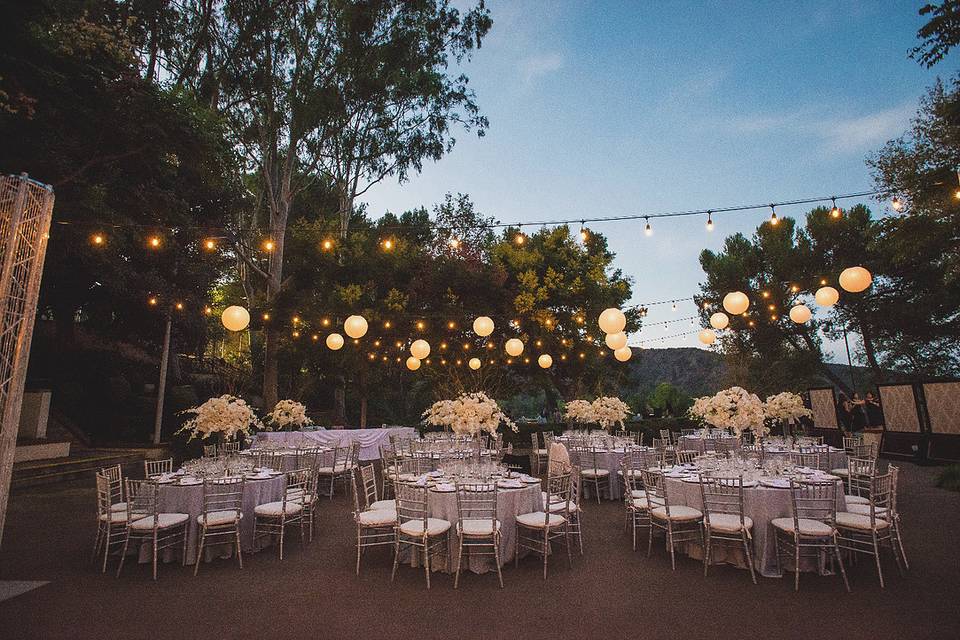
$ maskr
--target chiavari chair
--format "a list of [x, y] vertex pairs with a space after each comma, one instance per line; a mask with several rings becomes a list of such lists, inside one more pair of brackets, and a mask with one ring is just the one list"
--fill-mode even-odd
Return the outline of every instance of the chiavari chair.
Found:
[[111, 487], [111, 511], [126, 512], [126, 501], [123, 500], [123, 485], [122, 468], [120, 464], [114, 466], [101, 468], [99, 473], [103, 475], [109, 480]]
[[689, 450], [680, 450], [675, 452], [675, 464], [693, 464], [697, 458], [701, 456], [700, 452]]
[[241, 449], [241, 443], [239, 440], [222, 443], [218, 448], [217, 453], [220, 455], [227, 455], [239, 453]]
[[[97, 506], [97, 532], [91, 561], [96, 560], [101, 549], [103, 553], [103, 558], [101, 572], [105, 573], [109, 554], [112, 547], [122, 545], [126, 534], [127, 514], [126, 502], [117, 501], [122, 495], [122, 480], [114, 480], [108, 475], [101, 471], [96, 474]], [[120, 504], [124, 505], [122, 511], [115, 507]]]
[[159, 552], [164, 549], [178, 546], [182, 546], [182, 565], [186, 565], [187, 545], [187, 531], [190, 515], [181, 513], [160, 513], [158, 507], [158, 484], [149, 480], [134, 480], [126, 479], [127, 507], [126, 530], [117, 577], [120, 575], [131, 540], [138, 541], [149, 540], [152, 544], [152, 560], [153, 580], [157, 579]]
[[757, 584], [752, 553], [752, 534], [753, 520], [744, 514], [743, 477], [729, 478], [707, 477], [700, 476], [701, 497], [703, 504], [703, 520], [705, 545], [704, 556], [704, 574], [706, 578], [714, 544], [732, 544], [743, 549], [753, 583]]
[[216, 457], [218, 454], [218, 448], [216, 444], [209, 445], [203, 445], [203, 457], [206, 458]]
[[282, 452], [273, 450], [257, 450], [254, 456], [254, 462], [255, 466], [261, 469], [269, 469], [275, 471], [283, 471], [284, 461], [285, 457]]
[[810, 469], [821, 470], [823, 462], [822, 463], [823, 454], [817, 450], [813, 452], [788, 452], [787, 457], [788, 461], [798, 466], [806, 467]]
[[500, 556], [501, 536], [501, 524], [497, 517], [498, 492], [495, 484], [482, 483], [480, 484], [457, 484], [456, 488], [458, 519], [456, 530], [459, 539], [457, 568], [455, 573], [454, 590], [458, 587], [465, 551], [471, 555], [490, 556], [494, 558], [499, 584], [503, 588]]
[[386, 447], [381, 445], [380, 449], [382, 464], [381, 489], [381, 494], [385, 497], [393, 494], [393, 480], [396, 475], [397, 456], [396, 449], [392, 446]]
[[395, 500], [379, 499], [375, 470], [373, 463], [359, 467], [359, 475], [363, 489], [364, 497], [365, 510], [395, 510]]
[[559, 511], [554, 511], [547, 505], [544, 510], [516, 516], [516, 537], [515, 568], [519, 562], [519, 551], [522, 547], [542, 556], [544, 581], [547, 577], [549, 556], [552, 542], [561, 540], [566, 549], [569, 565], [572, 569], [572, 561], [569, 520], [569, 507], [571, 495], [571, 472], [566, 472], [548, 475], [547, 482], [547, 493], [551, 500], [562, 506]]
[[170, 458], [162, 460], [144, 460], [145, 477], [148, 479], [163, 474], [168, 474], [173, 473], [173, 458]]
[[666, 481], [661, 471], [644, 469], [642, 475], [650, 517], [647, 557], [651, 555], [654, 529], [664, 531], [666, 545], [670, 553], [672, 570], [675, 570], [675, 548], [677, 544], [692, 541], [703, 544], [702, 517], [702, 512], [691, 507], [671, 503]]
[[545, 461], [548, 455], [548, 448], [541, 448], [538, 438], [537, 432], [531, 432], [531, 454], [530, 458], [532, 475], [539, 476], [541, 472], [541, 463]]
[[844, 498], [849, 511], [855, 505], [868, 505], [870, 501], [871, 480], [876, 474], [876, 460], [869, 458], [852, 458], [847, 459], [847, 493]]
[[673, 438], [673, 433], [668, 429], [660, 429], [659, 432], [660, 440], [664, 442], [666, 446], [674, 446], [679, 443]]
[[324, 465], [317, 468], [317, 474], [325, 483], [328, 478], [329, 480], [328, 498], [332, 499], [336, 480], [346, 473], [352, 474], [352, 470], [350, 458], [350, 447], [346, 447], [336, 446], [330, 454], [330, 458], [331, 464], [328, 466]]
[[397, 523], [394, 529], [394, 561], [390, 579], [393, 583], [401, 552], [405, 546], [416, 549], [421, 553], [428, 590], [430, 586], [431, 558], [436, 555], [446, 556], [448, 548], [447, 544], [451, 523], [446, 520], [429, 517], [427, 487], [398, 483], [395, 487], [397, 493], [396, 504], [396, 517]]
[[[902, 562], [902, 569], [909, 569], [909, 564], [904, 551], [901, 535], [901, 518], [897, 506], [897, 493], [899, 469], [896, 465], [888, 465], [888, 472], [890, 479], [890, 493], [887, 505], [875, 510], [880, 517], [891, 524], [890, 535], [892, 539], [891, 543], [896, 545], [896, 552]], [[850, 496], [846, 496], [847, 500], [847, 511], [854, 514], [869, 515], [871, 511], [870, 498], [864, 503], [849, 503]], [[870, 490], [861, 493], [862, 496], [865, 492], [869, 497]], [[873, 480], [871, 475], [867, 482]]]
[[880, 559], [880, 546], [885, 545], [890, 547], [901, 574], [904, 570], [899, 551], [899, 545], [894, 541], [891, 513], [892, 480], [890, 472], [886, 474], [873, 476], [870, 481], [870, 500], [868, 505], [858, 505], [865, 508], [866, 513], [850, 512], [837, 512], [836, 519], [840, 548], [847, 550], [854, 554], [858, 553], [874, 557], [881, 588], [885, 588]]
[[580, 474], [585, 482], [592, 487], [598, 504], [600, 503], [601, 486], [605, 488], [607, 494], [610, 495], [610, 470], [605, 465], [607, 458], [607, 450], [596, 447], [587, 447], [580, 451], [578, 465], [581, 469]]
[[623, 494], [625, 509], [625, 524], [631, 530], [633, 551], [636, 551], [637, 535], [637, 529], [650, 527], [649, 511], [646, 497], [642, 482], [642, 473], [645, 468], [642, 457], [627, 455], [621, 462], [621, 473], [624, 479], [624, 485], [625, 489]]
[[203, 559], [203, 549], [209, 544], [231, 544], [235, 546], [239, 567], [243, 569], [240, 536], [240, 522], [242, 518], [242, 504], [244, 485], [244, 477], [205, 479], [203, 483], [203, 512], [196, 517], [199, 528], [199, 539], [194, 574], [196, 576]]
[[791, 517], [773, 519], [771, 523], [774, 528], [778, 571], [782, 571], [782, 558], [793, 556], [795, 579], [795, 591], [799, 591], [800, 559], [802, 555], [811, 555], [817, 558], [823, 553], [831, 553], [839, 565], [846, 590], [850, 591], [846, 574], [839, 548], [838, 532], [836, 526], [836, 503], [840, 484], [840, 480], [818, 481], [807, 480], [799, 482], [791, 477], [790, 481], [791, 501]]
[[[851, 450], [847, 454], [848, 461], [850, 458], [871, 459], [876, 460], [877, 456], [877, 449], [875, 444], [871, 443], [863, 443], [861, 440], [853, 442]], [[847, 467], [830, 469], [830, 474], [846, 479], [848, 478], [849, 472]], [[845, 447], [847, 439], [845, 437]]]
[[[357, 531], [357, 551], [356, 574], [359, 575], [363, 550], [370, 547], [381, 546], [393, 546], [395, 537], [394, 529], [396, 524], [397, 518], [395, 507], [380, 509], [369, 509], [361, 506], [357, 489], [357, 475], [354, 471], [351, 485], [354, 507], [353, 516]], [[367, 498], [367, 507], [369, 507], [369, 499]]]
[[288, 525], [299, 525], [302, 544], [305, 540], [306, 521], [304, 515], [303, 501], [309, 490], [311, 471], [307, 469], [297, 469], [284, 474], [285, 486], [281, 500], [262, 504], [255, 507], [254, 536], [255, 542], [260, 536], [269, 535], [279, 535], [279, 560], [283, 559], [285, 532]]

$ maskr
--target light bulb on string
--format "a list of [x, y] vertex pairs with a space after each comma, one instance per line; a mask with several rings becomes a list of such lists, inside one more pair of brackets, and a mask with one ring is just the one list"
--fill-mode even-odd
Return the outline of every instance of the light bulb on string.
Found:
[[581, 225], [579, 235], [580, 233], [580, 238], [583, 243], [586, 243], [588, 239], [588, 233], [585, 227], [584, 228], [585, 221], [581, 221]]
[[268, 239], [263, 241], [262, 246], [263, 250], [267, 252], [272, 252], [275, 248], [275, 244], [272, 240]]
[[98, 246], [102, 246], [105, 242], [105, 238], [101, 233], [96, 233], [91, 237], [91, 241], [93, 245]]
[[832, 198], [832, 206], [830, 214], [835, 219], [841, 217], [841, 209], [837, 206], [835, 198]]
[[779, 222], [779, 218], [778, 218], [773, 204], [770, 205], [771, 211], [771, 216], [769, 222], [772, 226], [776, 226]]
[[904, 209], [904, 204], [902, 200], [898, 197], [894, 196], [891, 201], [891, 206], [895, 211], [900, 212]]
[[714, 229], [714, 224], [712, 218], [712, 212], [708, 210], [708, 219], [706, 224], [706, 228], [707, 230], [712, 232]]
[[214, 251], [216, 248], [216, 240], [213, 238], [209, 238], [204, 241], [203, 246], [208, 251]]
[[649, 218], [644, 218], [646, 222], [644, 233], [648, 237], [652, 235], [652, 228], [649, 222]]

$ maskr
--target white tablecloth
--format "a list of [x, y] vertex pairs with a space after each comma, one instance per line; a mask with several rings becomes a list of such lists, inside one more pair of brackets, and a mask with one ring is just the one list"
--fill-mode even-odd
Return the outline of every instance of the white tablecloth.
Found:
[[360, 442], [360, 460], [365, 461], [376, 460], [380, 458], [380, 445], [388, 446], [390, 436], [399, 436], [411, 438], [416, 437], [416, 430], [412, 427], [387, 427], [385, 428], [357, 429], [323, 429], [304, 431], [278, 432], [262, 432], [257, 434], [257, 440], [293, 447], [304, 446], [315, 444], [326, 446], [346, 445], [351, 442]]

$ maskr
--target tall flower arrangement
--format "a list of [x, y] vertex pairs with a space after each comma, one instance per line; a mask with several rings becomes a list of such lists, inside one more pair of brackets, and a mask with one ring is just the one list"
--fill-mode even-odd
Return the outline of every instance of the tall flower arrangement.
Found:
[[739, 438], [746, 431], [751, 431], [759, 438], [770, 432], [764, 423], [764, 403], [757, 396], [738, 386], [734, 386], [711, 396], [697, 398], [689, 411], [691, 416], [713, 427], [721, 429], [729, 429]]
[[306, 406], [289, 398], [278, 402], [270, 413], [264, 418], [269, 430], [273, 428], [280, 430], [290, 429], [293, 430], [301, 428], [310, 424], [310, 420], [306, 413]]
[[597, 422], [597, 417], [592, 403], [585, 400], [573, 400], [566, 403], [564, 415], [565, 419], [580, 424], [591, 424]]
[[226, 440], [233, 439], [238, 433], [249, 434], [253, 427], [262, 428], [262, 424], [252, 409], [243, 399], [230, 395], [225, 394], [208, 400], [199, 406], [188, 409], [182, 413], [193, 415], [177, 433], [188, 432], [191, 440], [195, 438], [207, 439], [211, 436], [220, 435]]
[[609, 430], [613, 425], [618, 424], [622, 427], [625, 419], [630, 414], [629, 406], [617, 397], [600, 396], [592, 402], [592, 409], [596, 420], [604, 430]]
[[460, 435], [476, 435], [482, 432], [486, 432], [492, 435], [496, 433], [501, 423], [505, 424], [511, 428], [514, 432], [519, 431], [517, 427], [500, 409], [495, 400], [481, 392], [475, 393], [465, 393], [453, 400], [443, 400], [436, 402], [423, 413], [424, 422], [430, 425], [449, 427], [456, 433]]
[[764, 413], [767, 418], [776, 422], [791, 422], [803, 417], [808, 417], [812, 416], [812, 411], [804, 406], [802, 398], [798, 394], [790, 392], [781, 392], [781, 393], [769, 396], [764, 404]]

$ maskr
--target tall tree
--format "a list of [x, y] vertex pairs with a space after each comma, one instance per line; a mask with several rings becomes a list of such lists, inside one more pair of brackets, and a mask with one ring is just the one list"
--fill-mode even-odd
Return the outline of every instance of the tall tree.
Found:
[[960, 42], [960, 0], [944, 0], [938, 4], [926, 4], [919, 9], [919, 15], [931, 16], [929, 20], [918, 32], [918, 38], [922, 40], [921, 44], [911, 50], [910, 56], [927, 67], [932, 67], [946, 57], [950, 50]]

